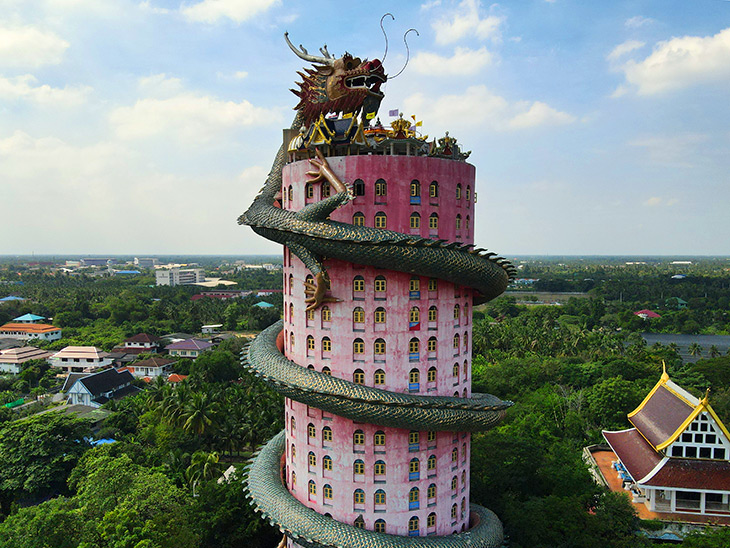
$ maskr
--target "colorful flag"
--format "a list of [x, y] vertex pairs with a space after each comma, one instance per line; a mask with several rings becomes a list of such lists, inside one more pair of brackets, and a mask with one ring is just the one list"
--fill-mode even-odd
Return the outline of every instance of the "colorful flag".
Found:
[[399, 112], [399, 109], [391, 109], [393, 110], [389, 110], [389, 116], [398, 116]]
[[420, 127], [422, 126], [422, 121], [417, 121], [419, 122], [416, 122], [415, 126]]
[[344, 113], [342, 117], [344, 119], [351, 118], [353, 117], [353, 113], [349, 112], [350, 113]]
[[366, 114], [366, 119], [368, 119], [369, 120], [374, 118], [376, 114], [375, 112], [371, 112]]
[[413, 331], [420, 330], [420, 322], [409, 322], [409, 331]]

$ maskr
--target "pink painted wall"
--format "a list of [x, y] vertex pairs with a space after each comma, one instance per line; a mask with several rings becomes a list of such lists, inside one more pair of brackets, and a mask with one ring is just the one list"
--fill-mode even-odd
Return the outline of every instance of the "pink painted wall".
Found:
[[[327, 366], [333, 375], [353, 381], [355, 371], [362, 372], [365, 385], [376, 386], [375, 371], [385, 372], [384, 383], [376, 387], [396, 392], [469, 397], [471, 391], [471, 290], [438, 279], [435, 290], [429, 290], [429, 280], [398, 272], [331, 260], [325, 262], [331, 279], [331, 294], [343, 301], [328, 304], [330, 320], [322, 308], [307, 318], [303, 282], [309, 273], [299, 259], [285, 249], [284, 266], [285, 352], [295, 363], [321, 371]], [[354, 422], [287, 399], [285, 413], [287, 436], [286, 471], [289, 488], [302, 503], [351, 525], [361, 515], [367, 529], [375, 529], [375, 520], [384, 519], [387, 533], [407, 536], [409, 518], [419, 517], [419, 535], [448, 535], [468, 525], [470, 437], [465, 433], [439, 432], [429, 441], [427, 432], [420, 432], [418, 445], [409, 445], [409, 431]], [[347, 185], [359, 178], [364, 182], [365, 193], [332, 214], [332, 219], [351, 223], [355, 212], [363, 213], [366, 225], [373, 226], [376, 213], [386, 213], [389, 230], [472, 243], [475, 169], [470, 164], [434, 158], [395, 156], [353, 156], [328, 158], [331, 167]], [[306, 197], [308, 162], [297, 162], [284, 167], [282, 207], [296, 210], [321, 199], [321, 184], [312, 185], [311, 198]], [[411, 203], [411, 180], [420, 181], [420, 203]], [[411, 459], [419, 459], [420, 469], [417, 479], [408, 473]], [[417, 509], [409, 503], [409, 493], [413, 487], [420, 489]], [[380, 178], [387, 184], [386, 195], [375, 196], [375, 185]], [[410, 229], [410, 217], [415, 211], [421, 215], [420, 229]], [[375, 505], [374, 495], [380, 488], [386, 493], [386, 505]], [[375, 292], [376, 276], [386, 278], [386, 291]], [[414, 307], [419, 310], [420, 324], [412, 327], [409, 322]], [[409, 342], [415, 337], [421, 342], [418, 354], [410, 353]], [[377, 460], [385, 463], [386, 474], [377, 477], [374, 472]], [[419, 385], [409, 383], [409, 374], [414, 368], [419, 371]], [[376, 432], [385, 433], [385, 446], [376, 446], [374, 441]], [[429, 228], [428, 220], [432, 213], [438, 214], [438, 229]], [[354, 504], [355, 489], [364, 491], [364, 504]], [[364, 475], [354, 474], [355, 460], [364, 462]], [[385, 310], [385, 323], [375, 323], [376, 309]], [[375, 354], [375, 341], [385, 342], [385, 354]], [[363, 309], [364, 322], [354, 322], [354, 309]], [[355, 445], [354, 438], [356, 430], [362, 431], [365, 443]], [[332, 442], [322, 439], [325, 426], [332, 430]], [[435, 181], [438, 186], [437, 196], [430, 197], [430, 184]], [[436, 513], [435, 527], [428, 527], [428, 514]], [[332, 459], [332, 471], [323, 468], [326, 455]], [[362, 277], [363, 291], [356, 291], [355, 277]], [[332, 488], [332, 499], [324, 498], [325, 484]], [[428, 370], [435, 367], [436, 380], [429, 383]], [[429, 485], [436, 485], [436, 497], [428, 498]], [[323, 338], [331, 340], [331, 352], [324, 351]], [[316, 484], [316, 496], [309, 495], [308, 482]], [[363, 342], [363, 353], [356, 353], [354, 341]], [[418, 279], [419, 292], [411, 292], [412, 279]], [[428, 310], [436, 307], [436, 320], [429, 321]], [[436, 351], [429, 351], [428, 339], [436, 339]], [[434, 469], [428, 470], [429, 456], [437, 459]], [[316, 464], [309, 466], [309, 453], [315, 456]], [[457, 506], [455, 519], [451, 519], [453, 504]], [[309, 425], [314, 427], [314, 437], [309, 437]], [[456, 222], [457, 214], [462, 219], [459, 229]], [[311, 336], [313, 349], [306, 342]], [[458, 184], [461, 198], [456, 200]]]

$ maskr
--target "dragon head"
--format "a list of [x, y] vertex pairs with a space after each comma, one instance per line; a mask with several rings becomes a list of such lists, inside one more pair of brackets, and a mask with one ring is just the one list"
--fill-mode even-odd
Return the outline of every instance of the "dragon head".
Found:
[[340, 58], [333, 57], [327, 50], [326, 46], [320, 49], [322, 56], [310, 55], [302, 46], [298, 49], [293, 45], [285, 32], [286, 42], [297, 56], [314, 64], [314, 68], [305, 69], [305, 73], [298, 72], [304, 81], [298, 83], [300, 90], [290, 90], [301, 99], [295, 108], [304, 114], [304, 123], [308, 124], [322, 114], [333, 113], [363, 113], [363, 121], [366, 125], [376, 112], [384, 95], [380, 90], [381, 85], [387, 80], [382, 63], [376, 59], [371, 61], [363, 60], [346, 53]]

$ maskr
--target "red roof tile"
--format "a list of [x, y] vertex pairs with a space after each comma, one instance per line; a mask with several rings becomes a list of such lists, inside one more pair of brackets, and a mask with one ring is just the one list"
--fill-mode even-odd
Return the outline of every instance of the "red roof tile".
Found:
[[125, 340], [124, 342], [152, 343], [159, 342], [160, 338], [153, 335], [148, 334], [144, 333], [139, 333]]
[[34, 324], [14, 322], [10, 322], [0, 326], [0, 332], [7, 331], [11, 332], [16, 331], [32, 333], [45, 333], [49, 332], [60, 331], [60, 328], [54, 326], [49, 324], [36, 323]]
[[649, 474], [662, 459], [662, 455], [656, 452], [652, 446], [647, 442], [635, 428], [616, 432], [604, 431], [603, 435], [611, 447], [614, 452], [624, 465], [629, 473], [637, 482]]
[[662, 487], [671, 487], [689, 489], [718, 490], [730, 491], [730, 461], [719, 461], [692, 459], [684, 459], [670, 458], [654, 476], [641, 484], [644, 485]]
[[654, 447], [659, 446], [672, 436], [694, 410], [694, 406], [689, 404], [668, 389], [665, 385], [660, 385], [634, 416], [629, 416], [629, 420]]

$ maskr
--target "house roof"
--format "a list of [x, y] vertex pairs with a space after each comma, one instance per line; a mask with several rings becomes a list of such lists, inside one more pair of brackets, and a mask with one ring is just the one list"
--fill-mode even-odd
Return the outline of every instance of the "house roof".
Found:
[[167, 379], [167, 381], [171, 383], [175, 383], [180, 382], [184, 380], [189, 376], [185, 375], [182, 375], [174, 373], [170, 375], [169, 375]]
[[110, 355], [98, 347], [88, 346], [68, 346], [51, 356], [52, 358], [93, 359], [102, 360]]
[[663, 375], [638, 408], [628, 415], [629, 420], [654, 448], [663, 449], [681, 433], [680, 427], [685, 423], [698, 405], [699, 400], [671, 381], [665, 370]]
[[623, 431], [603, 431], [603, 436], [609, 444], [614, 452], [624, 465], [631, 476], [637, 482], [649, 474], [663, 458], [645, 439], [634, 427]]
[[32, 346], [23, 347], [0, 350], [0, 363], [12, 363], [19, 364], [34, 359], [47, 359], [52, 353]]
[[5, 296], [7, 297], [0, 298], [0, 302], [20, 301], [26, 300], [24, 298], [16, 296]]
[[255, 306], [261, 308], [270, 308], [275, 306], [267, 302], [261, 301], [262, 302], [258, 302], [252, 306]]
[[171, 344], [166, 347], [167, 350], [205, 350], [213, 346], [213, 344], [207, 341], [201, 339], [192, 338]]
[[8, 322], [0, 327], [0, 332], [6, 331], [10, 332], [14, 331], [18, 331], [30, 333], [46, 333], [60, 331], [60, 328], [54, 326], [49, 324], [35, 323], [36, 324], [13, 322]]
[[132, 342], [145, 343], [155, 343], [161, 340], [159, 337], [145, 333], [139, 333], [129, 338], [124, 341], [126, 343]]
[[658, 318], [662, 317], [659, 314], [648, 309], [644, 309], [634, 312], [634, 315], [640, 316], [644, 316], [648, 318]]
[[92, 374], [82, 378], [77, 381], [83, 384], [93, 397], [98, 396], [102, 394], [120, 389], [124, 385], [132, 382], [134, 378], [129, 371], [118, 371], [115, 369], [111, 368], [101, 372]]
[[21, 316], [14, 318], [13, 322], [34, 322], [36, 321], [45, 319], [45, 317], [29, 313], [28, 313]]
[[176, 363], [177, 360], [162, 357], [154, 356], [147, 359], [129, 364], [133, 367], [164, 367], [164, 366]]
[[61, 392], [67, 393], [70, 389], [78, 380], [83, 378], [89, 376], [89, 373], [69, 373], [67, 376], [61, 389]]

